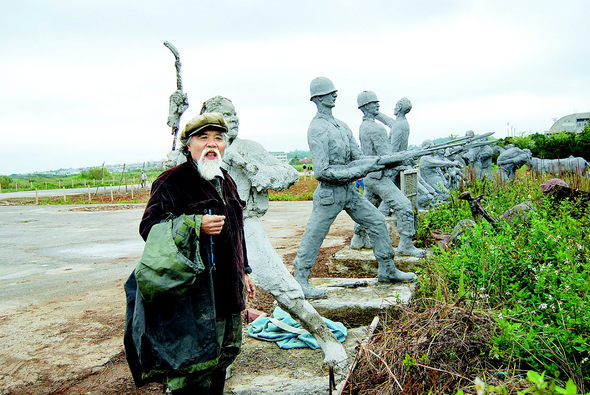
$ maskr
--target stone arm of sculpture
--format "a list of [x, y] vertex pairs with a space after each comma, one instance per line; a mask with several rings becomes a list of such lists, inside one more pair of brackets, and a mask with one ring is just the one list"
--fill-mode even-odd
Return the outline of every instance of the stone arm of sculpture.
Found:
[[395, 122], [395, 119], [384, 114], [380, 112], [376, 115], [376, 119], [388, 126], [391, 129], [393, 126]]
[[[314, 166], [314, 177], [320, 181], [332, 184], [343, 185], [349, 183], [365, 176], [370, 172], [381, 170], [385, 167], [378, 164], [379, 157], [363, 157], [358, 146], [352, 137], [352, 132], [350, 136], [351, 143], [350, 147], [353, 160], [346, 164], [331, 164], [328, 142], [324, 131], [319, 129], [311, 129], [308, 134], [308, 142], [313, 160]], [[346, 155], [343, 151], [341, 155]]]
[[527, 154], [528, 153], [523, 150], [516, 148], [512, 148], [505, 151], [499, 156], [497, 161], [499, 165], [519, 165], [519, 167], [530, 161], [531, 156]]
[[292, 166], [278, 161], [259, 144], [250, 140], [246, 140], [236, 139], [226, 151], [223, 160], [228, 166], [238, 168], [247, 176], [251, 186], [259, 192], [267, 191], [268, 189], [277, 190], [282, 190], [287, 189], [292, 185], [297, 182], [299, 177], [297, 172]]
[[438, 159], [431, 156], [423, 156], [420, 161], [420, 167], [446, 167], [461, 166], [460, 162], [455, 161], [451, 161], [444, 159]]

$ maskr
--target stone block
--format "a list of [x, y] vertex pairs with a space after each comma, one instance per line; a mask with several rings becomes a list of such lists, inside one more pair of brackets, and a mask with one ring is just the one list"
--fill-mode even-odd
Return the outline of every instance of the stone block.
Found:
[[[341, 322], [350, 327], [369, 325], [374, 317], [382, 312], [387, 311], [395, 315], [397, 306], [409, 304], [414, 294], [416, 283], [405, 284], [401, 283], [379, 283], [376, 278], [313, 278], [309, 280], [312, 286], [326, 291], [328, 299], [308, 300], [321, 315], [332, 320]], [[353, 284], [358, 282], [366, 282], [367, 286], [348, 288], [342, 285]]]
[[[324, 355], [320, 349], [313, 350], [308, 348], [287, 350], [281, 349], [275, 343], [258, 340], [250, 337], [244, 332], [242, 347], [236, 361], [230, 367], [231, 376], [226, 382], [224, 393], [228, 394], [251, 395], [249, 394], [265, 395], [283, 394], [288, 395], [308, 395], [312, 394], [323, 395], [329, 393], [329, 373], [328, 368], [323, 362]], [[356, 354], [355, 346], [367, 337], [367, 327], [349, 328], [347, 339], [343, 344], [348, 356], [349, 368]], [[344, 378], [344, 374], [338, 374], [335, 382], [340, 385]]]
[[[369, 249], [354, 250], [347, 246], [331, 256], [328, 262], [328, 271], [331, 273], [347, 273], [355, 275], [372, 276], [377, 277], [377, 272], [378, 264], [374, 256], [373, 250]], [[404, 256], [396, 254], [394, 260], [397, 268], [403, 271], [412, 271], [415, 266], [420, 262], [420, 258]]]

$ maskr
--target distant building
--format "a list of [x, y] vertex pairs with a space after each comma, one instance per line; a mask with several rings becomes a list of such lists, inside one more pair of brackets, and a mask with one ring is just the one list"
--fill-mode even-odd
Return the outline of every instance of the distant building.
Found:
[[590, 112], [586, 112], [582, 113], [576, 113], [565, 116], [557, 120], [550, 129], [548, 133], [556, 133], [564, 131], [568, 132], [572, 132], [581, 133], [588, 122], [590, 118]]
[[281, 162], [288, 163], [287, 154], [288, 153], [282, 152], [269, 152], [274, 158]]

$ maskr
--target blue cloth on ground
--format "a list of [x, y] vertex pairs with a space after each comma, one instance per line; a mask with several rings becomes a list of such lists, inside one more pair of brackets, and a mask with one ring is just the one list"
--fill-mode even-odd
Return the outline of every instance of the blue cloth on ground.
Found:
[[[276, 342], [279, 347], [283, 349], [306, 348], [318, 349], [319, 346], [315, 338], [307, 331], [301, 334], [294, 333], [280, 328], [270, 321], [273, 318], [292, 327], [303, 330], [300, 324], [296, 321], [286, 312], [277, 306], [270, 317], [260, 317], [251, 323], [248, 329], [248, 335], [257, 339], [267, 341]], [[322, 318], [328, 327], [341, 343], [347, 338], [347, 329], [342, 323], [333, 321], [323, 317]]]

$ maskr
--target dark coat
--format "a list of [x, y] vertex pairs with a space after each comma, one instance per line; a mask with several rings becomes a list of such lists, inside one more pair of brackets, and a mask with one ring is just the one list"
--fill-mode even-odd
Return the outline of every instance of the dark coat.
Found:
[[[245, 300], [243, 278], [244, 272], [250, 272], [247, 262], [245, 241], [243, 229], [243, 209], [246, 203], [240, 199], [235, 183], [226, 171], [222, 170], [224, 176], [222, 200], [213, 184], [209, 181], [201, 177], [193, 161], [190, 160], [161, 174], [153, 183], [151, 195], [145, 210], [139, 229], [141, 236], [146, 240], [152, 226], [171, 215], [192, 214], [201, 215], [208, 214], [225, 215], [225, 223], [220, 235], [213, 236], [213, 256], [216, 269], [212, 272], [217, 316], [224, 316], [242, 311], [245, 307]], [[203, 262], [210, 264], [211, 238], [203, 234], [200, 247]]]

